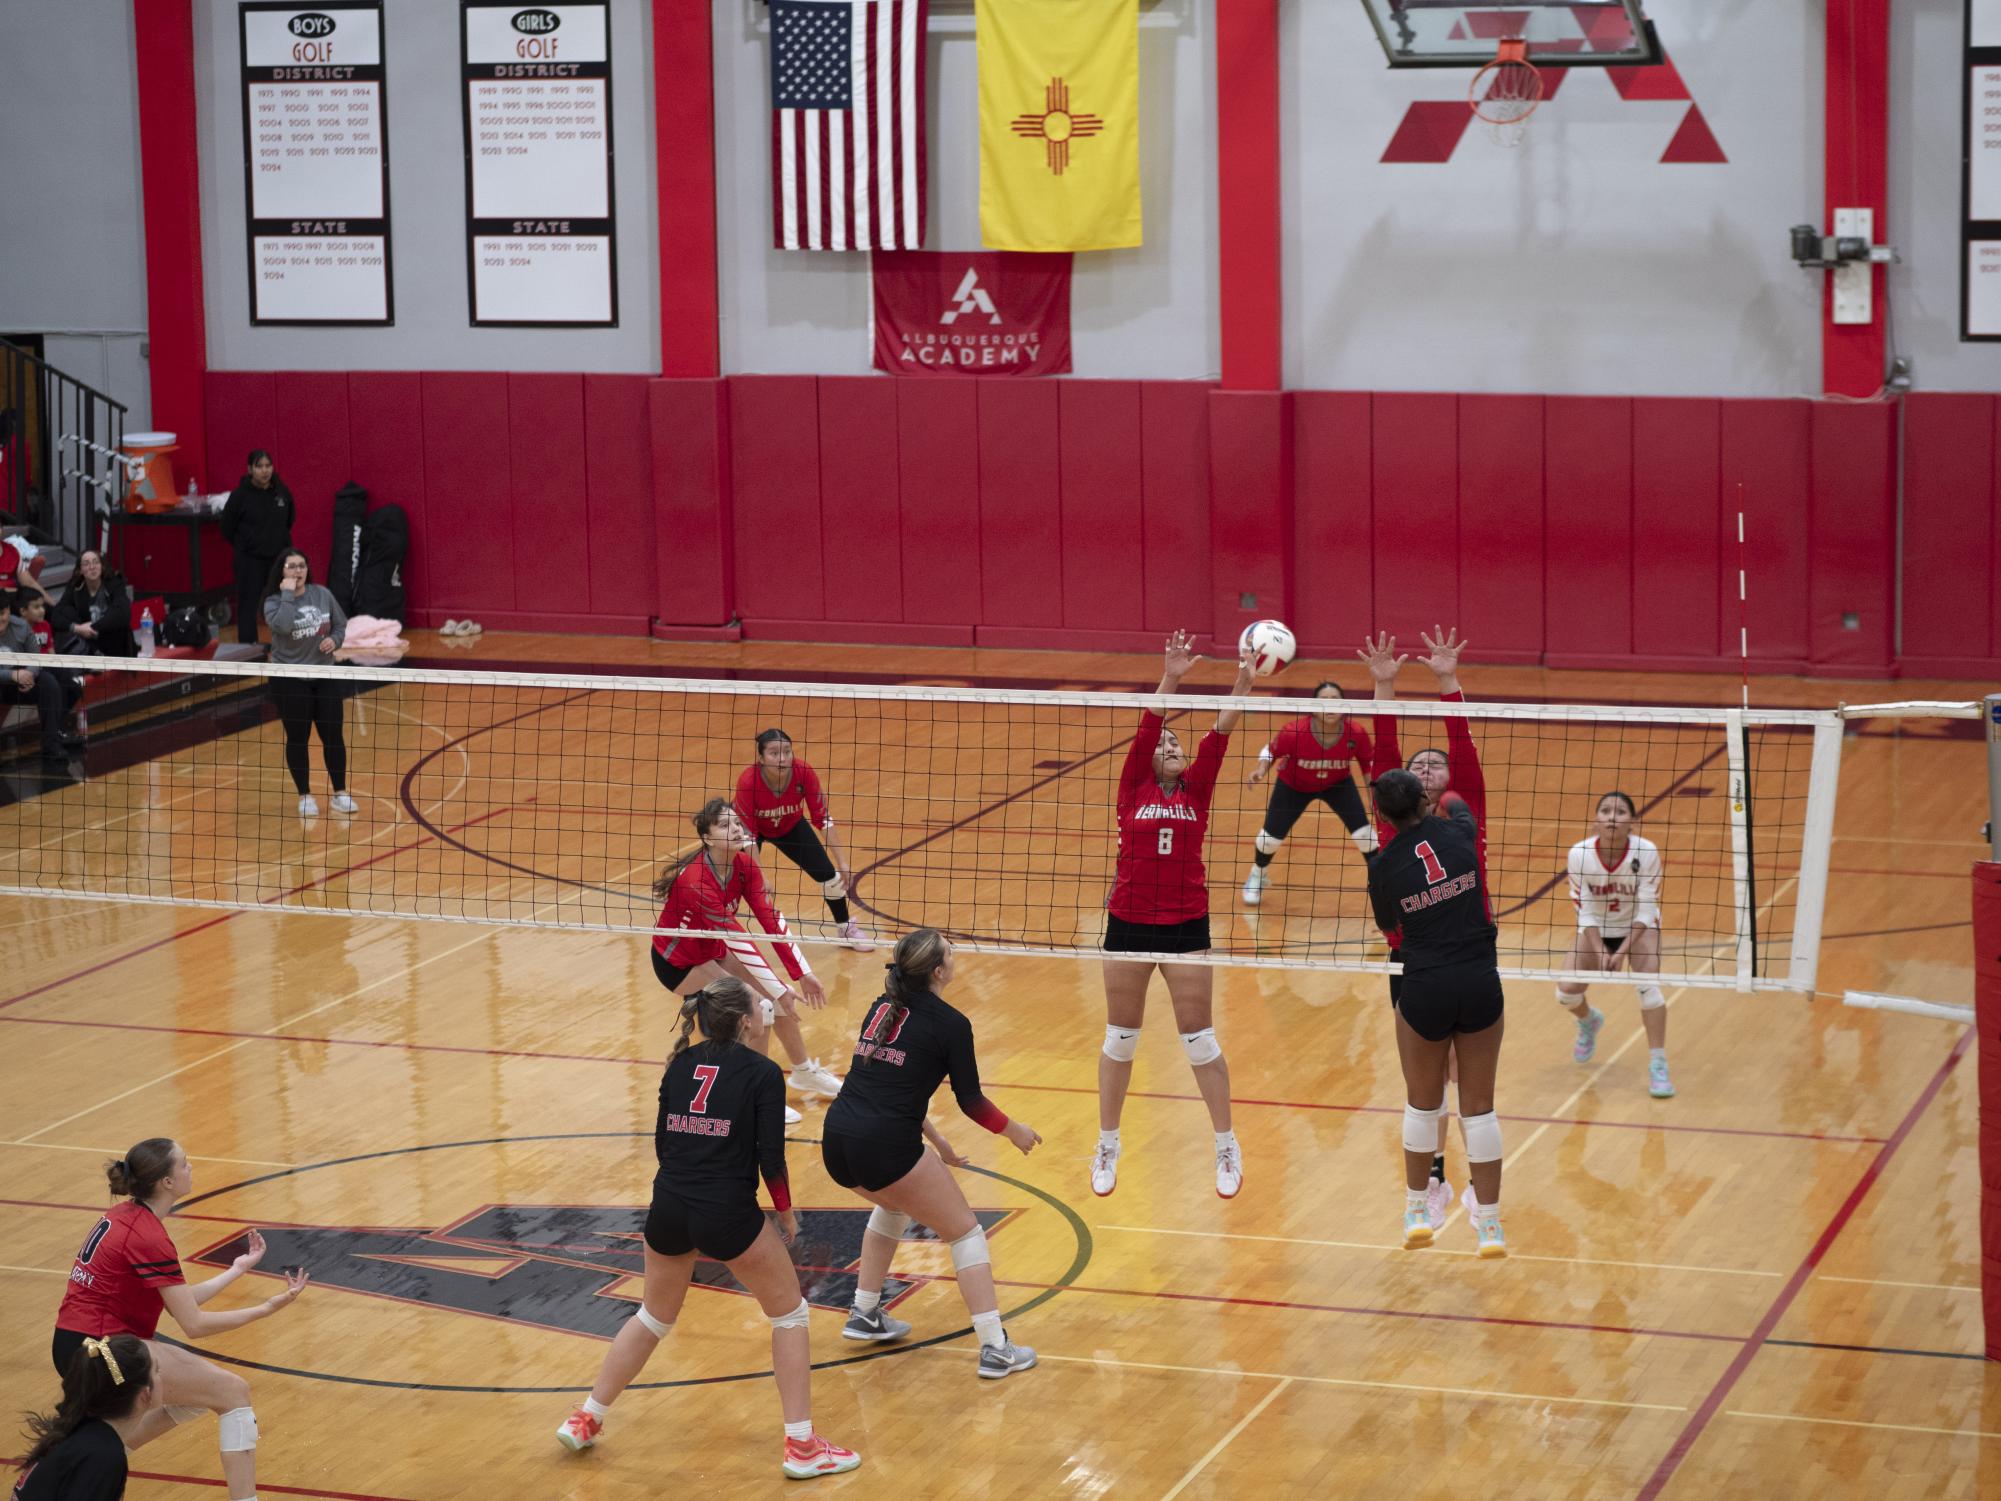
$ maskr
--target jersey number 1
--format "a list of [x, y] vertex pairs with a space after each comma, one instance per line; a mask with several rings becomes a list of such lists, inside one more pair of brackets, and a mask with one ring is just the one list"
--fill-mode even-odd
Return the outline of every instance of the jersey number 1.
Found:
[[690, 1114], [706, 1114], [706, 1102], [720, 1070], [718, 1065], [698, 1065], [692, 1071], [699, 1082], [699, 1086], [689, 1106]]
[[1414, 848], [1413, 852], [1422, 863], [1424, 867], [1428, 884], [1434, 884], [1444, 880], [1446, 873], [1433, 848], [1429, 841], [1420, 841]]

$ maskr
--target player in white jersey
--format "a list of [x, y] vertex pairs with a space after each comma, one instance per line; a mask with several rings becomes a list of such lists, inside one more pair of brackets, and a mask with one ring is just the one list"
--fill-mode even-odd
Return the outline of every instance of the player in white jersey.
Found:
[[[1632, 832], [1637, 812], [1631, 797], [1614, 790], [1597, 800], [1595, 836], [1575, 843], [1568, 856], [1569, 893], [1577, 912], [1578, 930], [1565, 967], [1572, 970], [1613, 970], [1623, 963], [1635, 974], [1656, 975], [1660, 960], [1662, 859], [1655, 843]], [[1657, 982], [1651, 978], [1637, 986], [1649, 1050], [1649, 1093], [1657, 1099], [1674, 1096], [1666, 1055], [1666, 999]], [[1578, 1023], [1573, 1056], [1578, 1063], [1590, 1062], [1605, 1015], [1588, 1004], [1584, 983], [1558, 982], [1558, 998]]]

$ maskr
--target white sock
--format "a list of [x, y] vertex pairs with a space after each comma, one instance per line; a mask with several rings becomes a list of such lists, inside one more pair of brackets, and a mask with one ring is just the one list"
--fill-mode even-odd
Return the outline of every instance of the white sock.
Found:
[[610, 1404], [601, 1404], [593, 1397], [587, 1397], [582, 1405], [586, 1412], [601, 1419], [609, 1414]]
[[804, 1442], [811, 1439], [813, 1432], [813, 1424], [809, 1419], [794, 1423], [789, 1422], [784, 1425], [785, 1435], [788, 1441]]
[[854, 1311], [865, 1315], [874, 1312], [880, 1303], [881, 1290], [868, 1291], [858, 1287], [854, 1295], [853, 1306]]
[[1476, 1194], [1475, 1205], [1475, 1218], [1484, 1221], [1490, 1221], [1498, 1218], [1500, 1210], [1499, 1202], [1488, 1204], [1479, 1202]]
[[972, 1315], [972, 1323], [983, 1347], [992, 1348], [1001, 1347], [1005, 1342], [1001, 1316], [998, 1310]]
[[1116, 1151], [1120, 1148], [1120, 1132], [1117, 1127], [1110, 1130], [1101, 1130], [1099, 1134], [1099, 1147], [1104, 1148], [1109, 1148]]
[[1664, 1046], [1659, 1048], [1650, 1048], [1649, 1053], [1650, 1060], [1664, 1063], [1666, 1061], [1667, 1051]]
[[1214, 1133], [1216, 1148], [1219, 1152], [1226, 1148], [1236, 1148], [1237, 1140], [1233, 1129], [1226, 1131]]
[[1406, 1189], [1406, 1202], [1407, 1212], [1421, 1211], [1426, 1208], [1428, 1196], [1428, 1189]]

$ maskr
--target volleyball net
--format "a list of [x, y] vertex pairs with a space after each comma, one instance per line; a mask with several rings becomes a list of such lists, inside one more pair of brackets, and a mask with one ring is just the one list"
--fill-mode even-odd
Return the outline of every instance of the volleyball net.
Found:
[[[0, 839], [12, 853], [0, 889], [29, 895], [648, 934], [656, 931], [655, 877], [695, 845], [689, 816], [709, 798], [731, 797], [762, 729], [781, 728], [824, 785], [857, 919], [880, 940], [932, 925], [973, 951], [1082, 957], [1100, 953], [1118, 851], [1117, 780], [1145, 708], [1160, 707], [1190, 754], [1224, 707], [1242, 710], [1214, 794], [1205, 847], [1214, 963], [1386, 972], [1392, 960], [1370, 916], [1363, 851], [1330, 805], [1308, 804], [1273, 859], [1257, 906], [1242, 899], [1275, 777], [1246, 784], [1280, 726], [1327, 703], [1298, 697], [1124, 694], [240, 664], [0, 657], [0, 665], [84, 663], [90, 742], [61, 770], [37, 761], [34, 707], [13, 710], [0, 771]], [[1338, 706], [1366, 736], [1393, 718], [1402, 756], [1449, 744], [1446, 716], [1464, 718], [1484, 772], [1489, 871], [1504, 974], [1548, 978], [1565, 974], [1577, 923], [1565, 867], [1572, 845], [1591, 838], [1600, 794], [1623, 791], [1661, 857], [1661, 972], [1686, 985], [1812, 991], [1836, 800], [1842, 720], [1835, 712], [1351, 700]], [[307, 760], [318, 817], [301, 816], [278, 708], [290, 685], [337, 683], [354, 814], [336, 813], [318, 737]], [[759, 860], [796, 939], [810, 946], [839, 941], [819, 883], [769, 845]]]

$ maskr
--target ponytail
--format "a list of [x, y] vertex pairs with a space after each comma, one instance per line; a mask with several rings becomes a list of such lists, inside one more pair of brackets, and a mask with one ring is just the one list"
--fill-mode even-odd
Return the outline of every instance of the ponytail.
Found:
[[174, 1143], [171, 1138], [148, 1138], [130, 1149], [125, 1157], [105, 1164], [107, 1182], [112, 1195], [143, 1200], [149, 1197], [164, 1179], [172, 1172]]
[[735, 1043], [741, 1023], [748, 1015], [755, 998], [750, 986], [734, 976], [725, 976], [683, 999], [680, 1008], [681, 1029], [670, 1056], [670, 1062], [693, 1046], [692, 1031], [699, 1024], [704, 1040], [725, 1047]]
[[120, 1333], [100, 1339], [86, 1339], [73, 1355], [63, 1377], [62, 1399], [53, 1415], [27, 1414], [26, 1421], [31, 1447], [18, 1463], [22, 1470], [31, 1469], [88, 1420], [128, 1418], [153, 1380], [153, 1359], [147, 1344], [133, 1335]]
[[885, 994], [893, 1009], [880, 1035], [893, 1036], [902, 1024], [914, 998], [931, 993], [934, 974], [948, 959], [949, 951], [942, 934], [934, 928], [918, 928], [904, 936], [896, 945], [892, 961], [886, 965]]

